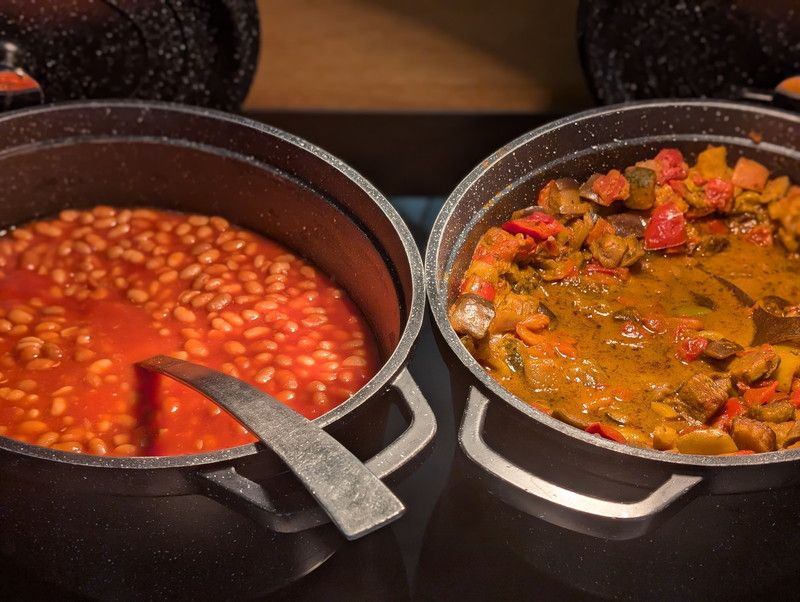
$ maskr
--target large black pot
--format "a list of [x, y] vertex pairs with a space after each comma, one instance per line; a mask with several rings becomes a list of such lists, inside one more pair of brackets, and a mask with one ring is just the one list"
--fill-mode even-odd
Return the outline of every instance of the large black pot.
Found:
[[[385, 362], [378, 374], [349, 400], [316, 420], [383, 478], [396, 477], [432, 441], [436, 422], [405, 366], [423, 319], [424, 295], [421, 258], [404, 223], [379, 192], [345, 164], [298, 138], [251, 121], [208, 110], [143, 102], [89, 102], [21, 111], [0, 116], [0, 226], [14, 225], [70, 207], [87, 207], [100, 203], [122, 206], [141, 205], [219, 215], [280, 242], [307, 257], [340, 283], [363, 311], [375, 333]], [[62, 453], [0, 437], [0, 552], [34, 569], [35, 574], [99, 598], [233, 598], [269, 591], [312, 570], [331, 555], [342, 539], [310, 497], [271, 452], [256, 444], [196, 455], [172, 457], [112, 458]], [[383, 445], [387, 412], [396, 403], [411, 423], [388, 447]]]
[[[734, 157], [742, 153], [800, 181], [800, 117], [794, 114], [737, 103], [706, 101], [653, 101], [599, 109], [568, 117], [517, 139], [480, 164], [452, 193], [437, 219], [428, 246], [426, 260], [428, 294], [441, 348], [451, 368], [456, 411], [464, 408], [459, 438], [469, 478], [505, 502], [507, 529], [495, 514], [487, 518], [508, 544], [539, 569], [590, 592], [611, 596], [701, 597], [758, 591], [759, 587], [799, 568], [798, 541], [787, 534], [800, 528], [800, 515], [795, 508], [800, 480], [800, 450], [734, 457], [711, 457], [671, 454], [626, 446], [589, 435], [533, 409], [493, 381], [463, 347], [448, 322], [447, 310], [479, 236], [490, 226], [499, 224], [514, 210], [531, 204], [536, 189], [557, 174], [586, 179], [591, 173], [633, 163], [665, 146], [675, 146], [693, 154], [712, 144], [726, 144]], [[756, 145], [749, 133], [760, 132], [764, 141]], [[735, 569], [745, 564], [752, 570]]]

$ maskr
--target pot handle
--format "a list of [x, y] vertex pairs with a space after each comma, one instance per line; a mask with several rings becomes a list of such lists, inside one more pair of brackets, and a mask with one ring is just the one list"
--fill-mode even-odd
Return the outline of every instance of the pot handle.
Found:
[[[279, 533], [295, 533], [330, 522], [328, 515], [318, 506], [296, 510], [280, 510], [270, 495], [260, 484], [238, 473], [232, 465], [221, 468], [202, 470], [195, 473], [204, 494], [222, 504]], [[404, 413], [410, 423], [404, 432], [384, 449], [366, 462], [366, 467], [381, 480], [396, 473], [424, 450], [434, 438], [436, 431], [436, 422], [431, 408], [408, 370], [404, 369], [391, 385], [404, 403]]]
[[700, 484], [702, 478], [697, 476], [673, 474], [670, 478], [640, 501], [632, 502], [615, 502], [578, 493], [541, 478], [514, 464], [490, 448], [483, 438], [482, 434], [489, 401], [477, 388], [472, 387], [466, 405], [459, 433], [459, 441], [466, 456], [484, 470], [492, 481], [496, 492], [502, 496], [523, 500], [530, 513], [550, 523], [587, 535], [620, 540], [637, 538], [647, 532], [657, 517], [664, 515], [668, 508]]

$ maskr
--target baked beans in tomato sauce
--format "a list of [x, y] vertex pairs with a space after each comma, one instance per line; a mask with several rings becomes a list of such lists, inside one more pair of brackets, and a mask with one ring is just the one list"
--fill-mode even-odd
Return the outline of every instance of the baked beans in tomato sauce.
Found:
[[99, 206], [87, 211], [65, 210], [57, 218], [33, 222], [0, 236], [0, 435], [58, 450], [103, 455], [177, 455], [221, 449], [255, 441], [254, 437], [229, 415], [201, 395], [170, 379], [161, 378], [154, 400], [138, 399], [134, 363], [158, 353], [203, 364], [244, 380], [270, 394], [308, 418], [317, 417], [345, 401], [377, 372], [379, 361], [375, 340], [359, 310], [325, 274], [278, 244], [217, 217], [180, 214], [144, 208], [127, 209]]

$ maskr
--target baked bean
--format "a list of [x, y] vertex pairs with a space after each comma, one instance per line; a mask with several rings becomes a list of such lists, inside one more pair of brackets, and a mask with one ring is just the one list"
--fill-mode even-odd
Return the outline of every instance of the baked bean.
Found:
[[95, 352], [90, 349], [84, 348], [79, 348], [75, 351], [73, 356], [75, 361], [79, 362], [83, 362], [91, 360], [96, 355]]
[[24, 324], [26, 325], [32, 323], [34, 319], [33, 315], [24, 309], [14, 308], [8, 313], [7, 317], [10, 322], [15, 325]]
[[200, 308], [205, 306], [214, 298], [214, 294], [206, 292], [198, 294], [191, 299], [191, 305], [196, 308]]
[[55, 361], [48, 359], [41, 358], [37, 358], [30, 361], [26, 363], [26, 369], [31, 371], [46, 370], [50, 369], [55, 365]]
[[175, 269], [171, 269], [167, 271], [162, 273], [158, 277], [158, 281], [164, 284], [168, 284], [174, 282], [178, 279], [178, 273]]
[[105, 442], [101, 439], [96, 437], [89, 440], [87, 445], [91, 453], [98, 455], [103, 455], [107, 454], [107, 446]]
[[52, 444], [50, 448], [68, 452], [78, 453], [83, 451], [83, 447], [79, 442], [73, 441], [66, 442], [60, 442]]
[[122, 444], [114, 448], [113, 453], [117, 455], [127, 456], [131, 456], [137, 453], [137, 449], [135, 445], [129, 444]]
[[231, 340], [224, 343], [223, 348], [227, 354], [234, 355], [234, 356], [243, 355], [247, 351], [244, 345], [237, 341]]
[[186, 280], [195, 278], [202, 270], [202, 266], [197, 263], [193, 263], [183, 269], [180, 273], [180, 278]]
[[188, 339], [184, 345], [185, 351], [191, 355], [199, 357], [209, 357], [210, 352], [206, 345], [201, 341], [197, 339]]
[[192, 311], [185, 307], [179, 305], [173, 310], [173, 314], [176, 319], [181, 322], [186, 323], [194, 322], [196, 319], [196, 315]]
[[253, 327], [246, 330], [243, 333], [244, 338], [250, 340], [254, 339], [261, 338], [268, 336], [271, 332], [269, 328], [262, 326], [256, 326], [258, 327]]
[[59, 440], [59, 434], [55, 432], [50, 431], [43, 434], [36, 440], [37, 445], [48, 447], [54, 443]]
[[97, 360], [91, 364], [88, 368], [89, 372], [96, 374], [100, 374], [106, 372], [113, 365], [111, 360], [107, 358]]
[[36, 434], [44, 432], [48, 430], [48, 426], [45, 422], [37, 420], [29, 420], [22, 422], [18, 425], [17, 429], [20, 433], [27, 434]]
[[[310, 418], [321, 415], [367, 381], [377, 368], [377, 353], [365, 325], [350, 302], [317, 270], [277, 245], [238, 228], [219, 217], [186, 216], [147, 209], [122, 210], [102, 206], [89, 211], [66, 210], [58, 220], [36, 222], [0, 238], [0, 373], [0, 411], [8, 406], [0, 433], [60, 450], [101, 455], [172, 454], [217, 449], [254, 440], [251, 435], [216, 405], [169, 379], [159, 379], [155, 409], [143, 412], [130, 392], [137, 388], [132, 363], [158, 353], [202, 363], [264, 388]], [[14, 283], [17, 274], [27, 271], [44, 280], [42, 284]], [[4, 291], [26, 291], [22, 298]]]
[[231, 295], [226, 293], [222, 293], [217, 295], [211, 300], [206, 304], [206, 309], [211, 312], [216, 311], [220, 311], [226, 307], [231, 303], [232, 299]]
[[142, 304], [146, 302], [149, 298], [148, 293], [140, 289], [130, 289], [127, 294], [128, 299], [132, 302], [138, 304]]
[[59, 416], [63, 415], [66, 410], [67, 406], [67, 400], [63, 397], [54, 397], [52, 401], [50, 411], [51, 415], [55, 416]]

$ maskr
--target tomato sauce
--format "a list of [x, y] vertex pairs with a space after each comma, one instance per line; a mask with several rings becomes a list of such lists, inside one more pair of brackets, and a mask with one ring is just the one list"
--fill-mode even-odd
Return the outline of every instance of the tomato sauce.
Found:
[[97, 207], [89, 211], [65, 211], [55, 220], [35, 222], [0, 237], [0, 435], [65, 451], [106, 455], [175, 455], [215, 450], [255, 441], [253, 436], [238, 422], [200, 394], [170, 379], [160, 378], [153, 398], [141, 396], [133, 364], [153, 355], [165, 354], [202, 364], [247, 381], [311, 419], [322, 414], [346, 400], [375, 374], [380, 362], [375, 341], [358, 309], [332, 280], [278, 244], [229, 224], [226, 220], [141, 209], [132, 210]]

